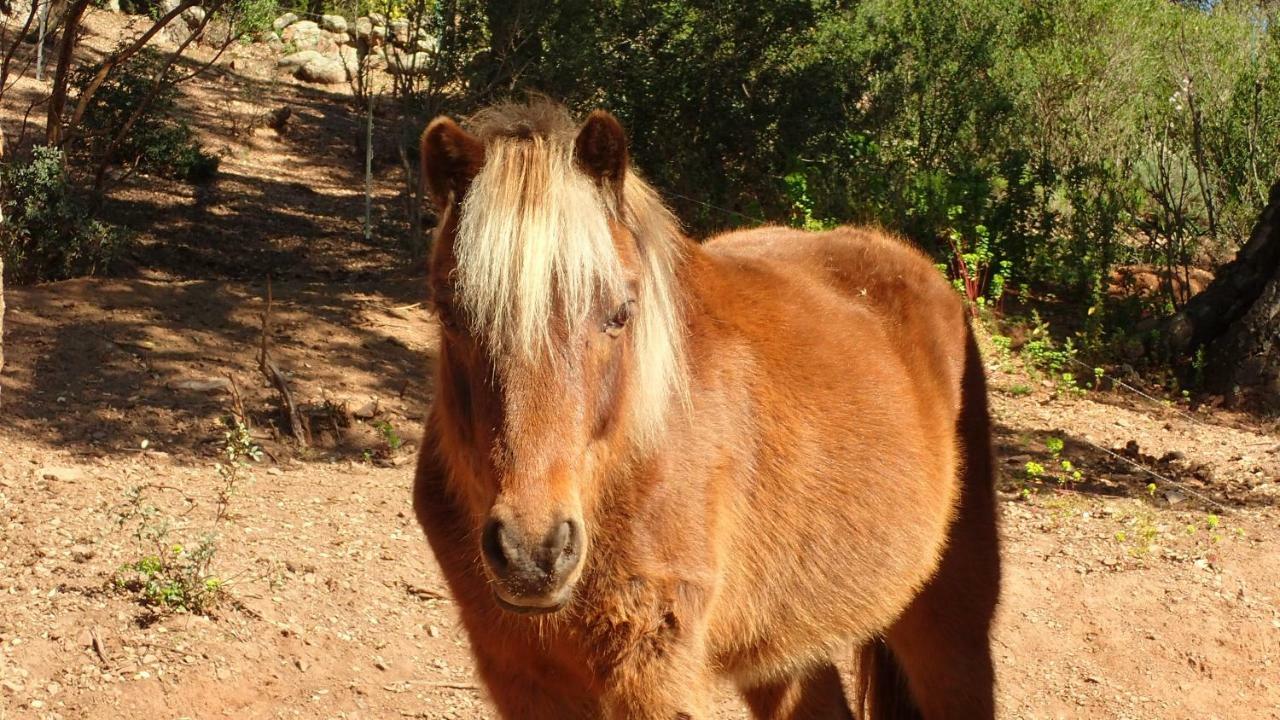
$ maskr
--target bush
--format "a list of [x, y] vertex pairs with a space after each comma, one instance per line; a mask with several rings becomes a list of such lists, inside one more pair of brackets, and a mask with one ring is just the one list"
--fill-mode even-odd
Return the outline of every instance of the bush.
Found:
[[[193, 182], [210, 180], [216, 173], [220, 159], [202, 149], [190, 126], [174, 114], [179, 94], [177, 88], [166, 78], [159, 79], [164, 59], [155, 53], [140, 53], [120, 70], [110, 75], [90, 101], [81, 124], [84, 133], [75, 147], [71, 149], [72, 154], [86, 156], [95, 167], [103, 163], [122, 166], [138, 171]], [[72, 96], [79, 96], [96, 72], [97, 67], [85, 67], [76, 73], [71, 80]]]
[[236, 18], [236, 28], [241, 33], [256, 33], [273, 29], [273, 21], [283, 13], [281, 7], [277, 0], [238, 0], [234, 4], [233, 12]]
[[0, 226], [0, 254], [4, 258], [6, 279], [19, 283], [45, 281], [92, 274], [104, 271], [122, 248], [124, 237], [121, 232], [103, 223], [89, 218], [82, 204], [76, 201], [66, 180], [62, 151], [51, 147], [36, 147], [29, 163], [6, 166], [0, 174], [3, 181], [4, 224]]

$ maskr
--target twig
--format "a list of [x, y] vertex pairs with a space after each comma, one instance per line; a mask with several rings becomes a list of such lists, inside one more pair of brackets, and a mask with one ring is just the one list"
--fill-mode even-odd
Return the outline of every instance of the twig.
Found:
[[258, 361], [260, 370], [276, 389], [280, 396], [289, 422], [291, 432], [296, 441], [303, 447], [308, 447], [306, 430], [291, 393], [284, 375], [270, 359], [269, 352], [270, 319], [273, 302], [271, 281], [268, 276], [267, 285], [267, 302], [262, 318], [262, 330], [260, 350]]
[[229, 382], [232, 398], [232, 404], [231, 411], [236, 420], [242, 425], [248, 428], [247, 418], [244, 408], [242, 398], [232, 373], [224, 373]]
[[91, 646], [104, 665], [111, 665], [108, 658], [105, 644], [99, 635], [96, 627], [90, 627], [89, 631], [91, 640]]

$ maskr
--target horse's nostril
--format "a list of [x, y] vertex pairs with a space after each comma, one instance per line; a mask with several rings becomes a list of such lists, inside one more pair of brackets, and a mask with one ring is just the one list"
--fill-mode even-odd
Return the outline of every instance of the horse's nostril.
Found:
[[571, 570], [578, 560], [578, 549], [580, 545], [580, 531], [578, 523], [572, 520], [566, 520], [558, 525], [549, 535], [544, 545], [546, 551], [543, 569], [550, 574], [559, 574]]
[[506, 550], [509, 543], [505, 537], [505, 528], [502, 522], [491, 518], [486, 524], [482, 534], [482, 551], [492, 570], [497, 574], [502, 575], [506, 573], [510, 565], [511, 559]]

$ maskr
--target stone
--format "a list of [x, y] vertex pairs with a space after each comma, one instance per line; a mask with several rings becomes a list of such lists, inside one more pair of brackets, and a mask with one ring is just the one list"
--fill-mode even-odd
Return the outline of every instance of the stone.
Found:
[[369, 38], [372, 34], [374, 25], [370, 18], [366, 17], [361, 17], [356, 19], [354, 26], [350, 32], [357, 40]]
[[353, 417], [364, 419], [370, 419], [376, 416], [379, 411], [379, 404], [377, 400], [371, 400], [352, 412]]
[[281, 36], [284, 41], [297, 43], [302, 38], [318, 37], [321, 32], [319, 25], [313, 21], [307, 20], [302, 20], [293, 23], [282, 31]]
[[279, 67], [289, 69], [296, 69], [301, 67], [311, 61], [325, 58], [322, 54], [314, 50], [304, 50], [282, 57], [278, 62]]
[[327, 57], [322, 57], [318, 59], [312, 59], [305, 63], [297, 70], [295, 77], [306, 82], [331, 85], [347, 82], [347, 72], [341, 60]]
[[206, 19], [206, 12], [204, 8], [198, 6], [194, 6], [186, 9], [181, 16], [190, 29], [198, 28]]
[[299, 20], [298, 16], [295, 14], [290, 12], [280, 16], [273, 22], [272, 27], [276, 32], [282, 31]]
[[320, 26], [324, 29], [333, 33], [347, 33], [348, 29], [348, 25], [347, 21], [343, 16], [337, 15], [322, 15]]
[[404, 19], [397, 19], [392, 21], [388, 26], [392, 34], [393, 40], [395, 44], [402, 47], [408, 45], [410, 36], [409, 27], [409, 22]]
[[254, 41], [260, 43], [264, 43], [279, 42], [279, 36], [276, 31], [271, 30], [269, 31], [261, 31], [254, 36]]
[[388, 71], [394, 74], [411, 76], [425, 74], [430, 68], [432, 64], [432, 57], [431, 53], [422, 52], [410, 54], [396, 52], [388, 57]]
[[162, 17], [167, 15], [177, 9], [181, 4], [180, 0], [160, 0], [158, 4], [159, 13]]
[[232, 387], [232, 383], [228, 378], [222, 377], [216, 377], [212, 378], [201, 378], [184, 380], [173, 383], [171, 387], [176, 390], [182, 390], [194, 392], [199, 392], [230, 391]]
[[88, 477], [85, 472], [79, 468], [51, 466], [41, 467], [37, 472], [37, 478], [71, 483], [84, 480]]
[[374, 12], [376, 13], [369, 13], [368, 17], [375, 26], [380, 25], [384, 26], [388, 23], [384, 14]]

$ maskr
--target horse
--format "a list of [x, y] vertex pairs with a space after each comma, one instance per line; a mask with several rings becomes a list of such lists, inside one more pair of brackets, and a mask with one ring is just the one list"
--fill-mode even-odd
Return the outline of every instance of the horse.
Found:
[[[733, 685], [756, 718], [993, 718], [995, 681], [989, 634], [999, 594], [1000, 568], [987, 397], [981, 358], [962, 301], [923, 252], [883, 231], [845, 227], [819, 233], [765, 226], [693, 242], [657, 193], [632, 166], [626, 133], [617, 118], [598, 109], [581, 122], [549, 99], [491, 105], [464, 124], [439, 116], [420, 135], [423, 188], [441, 211], [427, 270], [430, 300], [441, 326], [433, 393], [413, 486], [413, 506], [468, 636], [478, 674], [501, 717], [534, 720], [708, 718], [719, 685]], [[847, 690], [836, 663], [856, 653], [858, 670]]]

